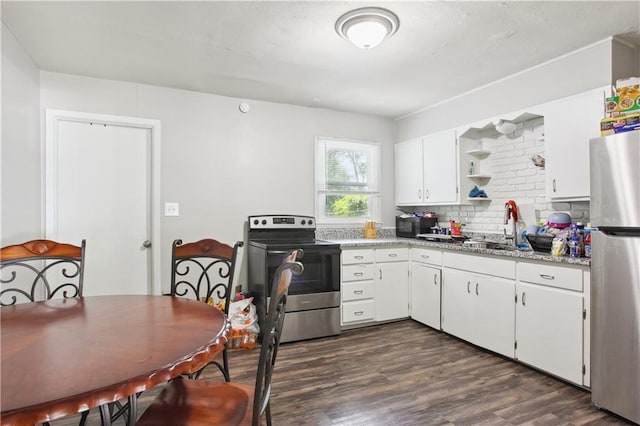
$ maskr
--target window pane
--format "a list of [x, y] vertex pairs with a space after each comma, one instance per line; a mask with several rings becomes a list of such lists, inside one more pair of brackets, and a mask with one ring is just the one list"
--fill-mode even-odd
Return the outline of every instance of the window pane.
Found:
[[327, 195], [325, 205], [325, 215], [328, 217], [369, 217], [369, 196], [365, 195]]
[[327, 180], [327, 188], [331, 190], [337, 190], [346, 191], [353, 190], [360, 191], [368, 189], [367, 181], [369, 157], [367, 152], [363, 151], [339, 149], [334, 148], [326, 150]]

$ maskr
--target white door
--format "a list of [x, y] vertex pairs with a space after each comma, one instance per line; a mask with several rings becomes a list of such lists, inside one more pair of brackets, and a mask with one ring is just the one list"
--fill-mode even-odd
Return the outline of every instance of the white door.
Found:
[[152, 240], [151, 210], [151, 139], [152, 130], [148, 128], [72, 119], [58, 119], [53, 126], [48, 121], [47, 130], [54, 134], [47, 137], [47, 221], [46, 238], [77, 244], [86, 238], [85, 270], [83, 292], [85, 296], [112, 294], [154, 294], [152, 282], [152, 252], [149, 248]]

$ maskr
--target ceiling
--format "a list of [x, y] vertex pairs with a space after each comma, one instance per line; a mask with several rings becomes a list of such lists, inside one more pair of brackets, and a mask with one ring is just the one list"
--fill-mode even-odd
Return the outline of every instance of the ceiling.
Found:
[[[42, 70], [143, 83], [236, 97], [398, 118], [613, 35], [623, 35], [623, 39], [640, 45], [640, 1], [553, 1], [549, 2], [533, 1], [408, 1], [379, 2], [345, 1], [243, 1], [43, 2], [6, 1], [2, 0], [2, 20]], [[359, 50], [336, 34], [334, 26], [336, 19], [349, 10], [368, 6], [381, 6], [394, 11], [400, 19], [400, 28], [394, 36], [372, 50]]]

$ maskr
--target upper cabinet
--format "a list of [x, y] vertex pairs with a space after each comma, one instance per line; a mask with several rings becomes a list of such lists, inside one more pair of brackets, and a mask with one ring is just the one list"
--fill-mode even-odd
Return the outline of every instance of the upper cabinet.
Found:
[[610, 88], [606, 87], [592, 90], [544, 104], [541, 108], [544, 115], [545, 148], [546, 158], [546, 190], [547, 198], [551, 201], [570, 201], [589, 200], [590, 194], [589, 153], [589, 139], [600, 136], [600, 121], [604, 116], [604, 98], [610, 94]]
[[425, 137], [396, 144], [396, 204], [412, 206], [424, 205], [453, 204], [458, 202], [457, 144], [455, 130], [452, 129], [425, 136]]

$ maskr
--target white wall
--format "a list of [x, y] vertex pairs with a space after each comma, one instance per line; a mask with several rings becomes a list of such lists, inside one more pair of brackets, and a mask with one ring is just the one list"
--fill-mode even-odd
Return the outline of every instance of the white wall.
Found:
[[166, 88], [47, 72], [41, 72], [41, 107], [87, 112], [140, 117], [162, 120], [161, 200], [180, 203], [180, 217], [163, 217], [161, 222], [163, 283], [167, 285], [171, 242], [178, 237], [186, 241], [210, 237], [229, 243], [244, 239], [246, 217], [251, 214], [292, 213], [314, 215], [314, 188], [313, 157], [314, 137], [319, 135], [380, 142], [382, 146], [383, 178], [382, 198], [384, 226], [394, 226], [394, 126], [392, 120], [364, 115], [248, 100], [252, 109], [245, 115], [238, 110], [240, 99]]
[[[397, 142], [403, 141], [433, 133], [437, 131], [456, 127], [509, 112], [523, 109], [591, 89], [612, 84], [612, 50], [613, 40], [608, 39], [548, 62], [521, 72], [477, 89], [464, 95], [397, 120], [396, 124]], [[473, 72], [472, 68], [460, 72]]]
[[18, 243], [42, 237], [41, 159], [39, 93], [39, 71], [35, 63], [19, 44], [2, 22], [2, 92], [1, 169], [0, 197], [1, 213], [0, 246]]

